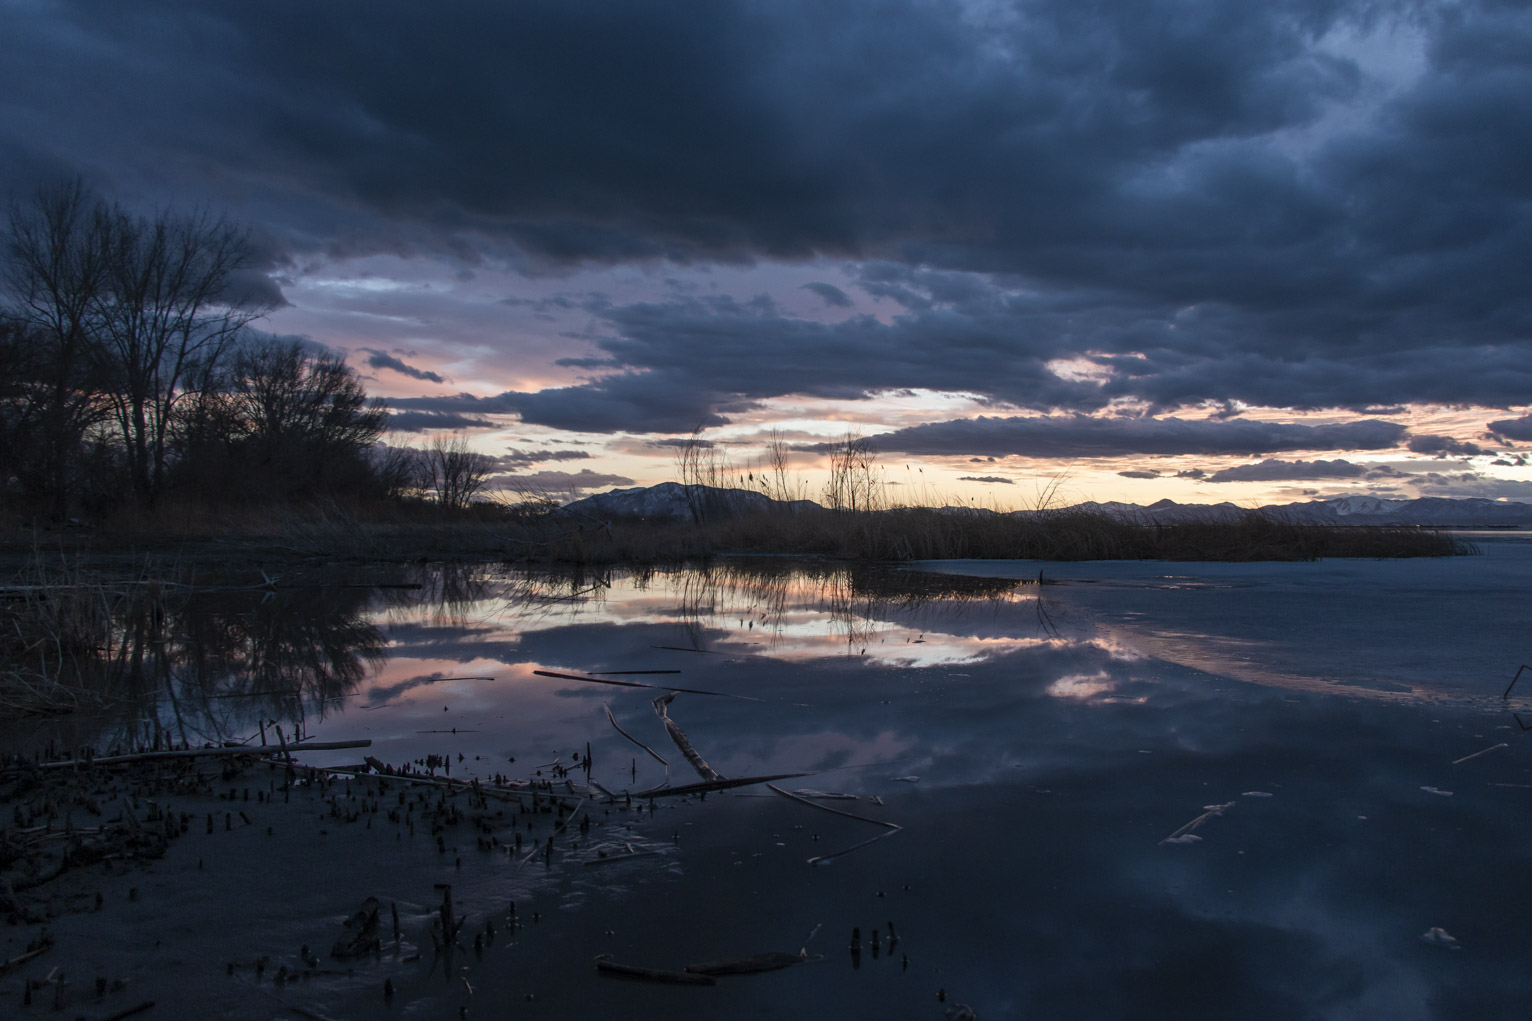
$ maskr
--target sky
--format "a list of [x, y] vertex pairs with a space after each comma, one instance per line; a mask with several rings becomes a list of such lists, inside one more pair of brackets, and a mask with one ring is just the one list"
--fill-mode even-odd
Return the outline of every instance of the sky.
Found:
[[340, 351], [392, 409], [390, 443], [418, 446], [447, 431], [497, 459], [496, 487], [563, 497], [675, 478], [677, 442], [695, 432], [751, 486], [775, 431], [807, 496], [818, 495], [827, 445], [854, 433], [872, 443], [893, 501], [1011, 507], [1084, 500], [1277, 503], [1350, 495], [1532, 497], [1532, 6], [1508, 0], [1022, 0], [670, 0], [666, 3], [464, 0], [452, 4], [183, 0], [0, 0], [0, 190], [21, 201], [45, 183], [75, 176], [134, 209], [204, 207], [248, 224], [258, 250], [252, 278], [275, 306], [259, 328]]

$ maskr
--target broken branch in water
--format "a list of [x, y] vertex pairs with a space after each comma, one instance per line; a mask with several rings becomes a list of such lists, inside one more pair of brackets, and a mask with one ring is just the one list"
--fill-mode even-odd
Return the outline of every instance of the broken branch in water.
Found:
[[1502, 742], [1489, 747], [1456, 760], [1451, 763], [1453, 766], [1472, 760], [1495, 750], [1508, 747], [1508, 743]]
[[713, 691], [657, 685], [633, 681], [626, 681], [570, 674], [544, 670], [533, 670], [534, 675], [618, 686], [650, 689], [733, 698], [750, 701], [760, 700], [747, 696]]
[[1203, 814], [1190, 821], [1159, 842], [1161, 845], [1169, 843], [1190, 843], [1199, 841], [1203, 838], [1196, 836], [1193, 832], [1209, 819], [1215, 817], [1221, 817], [1226, 810], [1234, 806], [1234, 801], [1223, 804], [1204, 806], [1205, 810]]
[[631, 796], [638, 798], [652, 798], [678, 796], [715, 791], [783, 779], [813, 775], [812, 773], [801, 772], [736, 778], [722, 778], [675, 787], [658, 787], [635, 793]]
[[807, 864], [827, 864], [840, 857], [901, 831], [902, 827], [897, 824], [851, 813], [815, 802], [787, 791], [773, 784], [768, 784], [769, 788], [778, 794], [812, 808], [854, 820], [870, 823], [885, 828], [886, 832], [860, 842], [837, 852], [808, 859]]
[[656, 760], [666, 767], [668, 776], [669, 762], [648, 746], [639, 741], [621, 727], [617, 722], [608, 705], [603, 702], [603, 707], [609, 720], [614, 728], [627, 739], [650, 754]]
[[903, 829], [896, 827], [836, 852], [807, 859], [807, 863], [813, 865], [828, 864], [841, 857], [861, 848], [893, 835]]
[[799, 795], [787, 791], [772, 784], [768, 784], [771, 790], [783, 796], [812, 808], [840, 816], [877, 825], [895, 831], [903, 828], [898, 825], [887, 821], [878, 820], [848, 812], [815, 802]]
[[689, 762], [704, 780], [712, 782], [725, 779], [704, 760], [691, 744], [683, 730], [668, 715], [667, 706], [676, 696], [676, 691], [653, 699], [652, 705], [672, 738]]
[[1505, 690], [1502, 696], [1502, 700], [1508, 700], [1511, 692], [1522, 675], [1522, 673], [1532, 667], [1527, 664], [1523, 664], [1519, 668], [1508, 686]]

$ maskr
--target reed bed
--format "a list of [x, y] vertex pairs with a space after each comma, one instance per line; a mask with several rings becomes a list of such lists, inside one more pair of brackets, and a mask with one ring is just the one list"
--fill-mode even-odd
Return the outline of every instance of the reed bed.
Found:
[[1335, 557], [1364, 558], [1438, 557], [1472, 554], [1476, 548], [1443, 531], [1406, 527], [1335, 526], [1300, 524], [1256, 512], [1231, 520], [1163, 524], [1071, 510], [1016, 516], [910, 508], [870, 511], [761, 512], [736, 515], [699, 523], [665, 520], [577, 518], [554, 512], [493, 517], [377, 522], [341, 515], [293, 521], [275, 542], [281, 548], [308, 555], [400, 559], [474, 556], [533, 563], [606, 564], [657, 564], [693, 561], [723, 554], [806, 556], [844, 560], [892, 562], [933, 559], [1304, 561]]
[[1018, 515], [924, 508], [792, 512], [775, 509], [706, 518], [699, 522], [658, 519], [604, 518], [567, 514], [544, 504], [524, 508], [481, 506], [449, 513], [433, 507], [381, 514], [333, 505], [256, 520], [227, 521], [221, 533], [200, 525], [187, 531], [94, 536], [89, 544], [98, 548], [131, 544], [138, 547], [241, 554], [252, 559], [289, 557], [370, 560], [475, 559], [527, 563], [594, 565], [680, 563], [725, 554], [804, 556], [869, 562], [950, 559], [1300, 561], [1339, 557], [1382, 558], [1455, 556], [1474, 553], [1476, 548], [1443, 531], [1410, 527], [1304, 525], [1253, 510], [1237, 519], [1160, 523], [1069, 509]]

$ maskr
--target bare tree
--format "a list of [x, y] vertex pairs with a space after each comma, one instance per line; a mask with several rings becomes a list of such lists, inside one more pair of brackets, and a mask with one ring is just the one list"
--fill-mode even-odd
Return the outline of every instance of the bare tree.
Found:
[[472, 450], [463, 436], [438, 435], [422, 453], [426, 487], [443, 507], [456, 510], [466, 508], [484, 488], [494, 467], [494, 458]]
[[99, 301], [107, 282], [111, 211], [77, 179], [39, 190], [28, 203], [11, 205], [3, 238], [5, 307], [0, 313], [9, 323], [5, 377], [5, 441], [12, 470], [24, 479], [24, 486], [49, 502], [56, 517], [66, 516], [86, 432], [103, 419], [103, 378], [90, 354], [99, 335]]
[[136, 218], [118, 209], [105, 219], [107, 235], [105, 280], [95, 304], [99, 338], [93, 348], [102, 367], [112, 376], [111, 399], [132, 482], [140, 498], [152, 505], [163, 486], [172, 419], [178, 402], [197, 391], [196, 382], [207, 377], [244, 326], [267, 311], [244, 295], [229, 292], [236, 273], [251, 260], [246, 230], [226, 220], [199, 213]]
[[359, 457], [382, 433], [386, 412], [382, 400], [369, 400], [361, 383], [343, 358], [311, 351], [298, 342], [267, 340], [243, 348], [236, 356], [231, 394], [258, 457], [268, 464], [299, 456], [314, 470], [320, 472], [337, 457]]

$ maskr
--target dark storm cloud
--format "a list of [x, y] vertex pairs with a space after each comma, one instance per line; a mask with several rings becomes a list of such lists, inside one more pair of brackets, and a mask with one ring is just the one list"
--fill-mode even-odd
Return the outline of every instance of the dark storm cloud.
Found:
[[996, 476], [961, 476], [957, 480], [991, 484], [1014, 484], [1014, 480], [1008, 478]]
[[532, 465], [549, 461], [558, 461], [581, 460], [590, 458], [591, 454], [587, 451], [569, 450], [537, 450], [529, 451], [512, 449], [509, 453], [499, 456], [496, 461], [497, 467], [510, 471], [518, 470]]
[[840, 308], [850, 308], [853, 304], [852, 299], [842, 290], [834, 285], [822, 282], [811, 282], [803, 285], [803, 289], [809, 290], [820, 296], [829, 306]]
[[1160, 472], [1149, 470], [1141, 470], [1132, 469], [1116, 472], [1119, 476], [1138, 479], [1153, 479], [1162, 477]]
[[422, 370], [406, 363], [398, 358], [380, 350], [369, 348], [362, 348], [368, 355], [365, 364], [376, 369], [387, 368], [414, 379], [441, 384], [445, 382], [443, 377], [432, 371]]
[[1377, 420], [1321, 425], [1292, 425], [1248, 420], [1208, 421], [1144, 418], [1097, 418], [1085, 416], [1052, 417], [984, 417], [918, 425], [870, 438], [877, 450], [937, 456], [982, 453], [1040, 458], [1113, 457], [1131, 455], [1247, 455], [1285, 451], [1339, 449], [1386, 449], [1396, 447], [1406, 435], [1404, 427]]
[[1459, 440], [1446, 435], [1416, 434], [1410, 438], [1407, 449], [1416, 453], [1444, 455], [1476, 455], [1488, 453], [1484, 449], [1473, 443]]
[[403, 432], [419, 432], [429, 430], [453, 430], [494, 428], [497, 424], [483, 417], [458, 413], [412, 410], [390, 411], [385, 427], [390, 431]]
[[[76, 170], [130, 199], [192, 198], [232, 207], [293, 252], [440, 254], [465, 263], [504, 257], [529, 270], [567, 261], [725, 261], [843, 256], [866, 264], [857, 286], [904, 305], [906, 317], [827, 326], [712, 305], [636, 305], [608, 310], [618, 378], [505, 400], [529, 422], [595, 431], [691, 429], [777, 392], [854, 397], [886, 387], [930, 386], [973, 392], [1025, 408], [1090, 410], [1123, 396], [1165, 409], [1222, 401], [1295, 408], [1394, 406], [1415, 402], [1520, 405], [1532, 388], [1532, 298], [1519, 268], [1532, 263], [1532, 8], [1494, 1], [1381, 5], [1365, 0], [1026, 2], [1007, 9], [912, 0], [881, 5], [696, 1], [588, 6], [562, 2], [409, 4], [72, 1], [7, 9], [7, 60], [0, 65], [0, 173], [17, 187]], [[1053, 378], [1037, 359], [1096, 354], [1110, 375], [1102, 387]], [[1352, 50], [1386, 53], [1376, 80], [1344, 43], [1377, 32]], [[844, 289], [808, 285], [835, 309]], [[995, 305], [986, 273], [1013, 290]], [[812, 374], [784, 369], [808, 350]], [[713, 335], [705, 364], [686, 367]]]
[[1245, 481], [1287, 481], [1338, 478], [1358, 478], [1367, 474], [1367, 469], [1344, 460], [1286, 461], [1278, 459], [1269, 459], [1253, 464], [1241, 465], [1213, 472], [1207, 479], [1212, 482]]
[[1519, 418], [1494, 421], [1488, 422], [1487, 427], [1492, 433], [1510, 440], [1525, 441], [1532, 441], [1532, 415], [1527, 415]]
[[524, 493], [566, 493], [633, 485], [634, 480], [625, 476], [594, 472], [587, 468], [575, 473], [550, 470], [518, 474], [500, 474], [492, 476], [487, 480], [488, 488]]

